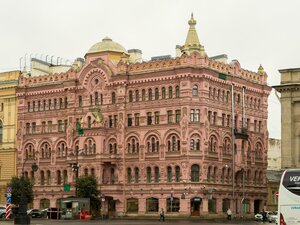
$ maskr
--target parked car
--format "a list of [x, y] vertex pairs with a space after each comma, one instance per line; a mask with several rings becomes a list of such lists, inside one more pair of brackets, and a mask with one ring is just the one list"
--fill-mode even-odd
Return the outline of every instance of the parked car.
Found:
[[4, 206], [0, 206], [0, 218], [5, 218], [6, 216], [6, 207]]
[[43, 212], [37, 209], [30, 209], [28, 210], [27, 211], [27, 215], [28, 215], [33, 218], [42, 218], [43, 216]]
[[270, 215], [269, 213], [268, 220], [271, 224], [272, 223], [277, 222], [278, 217], [277, 213], [278, 214], [276, 210], [274, 213], [273, 211]]
[[[263, 219], [262, 213], [264, 212], [260, 212], [256, 214], [255, 213], [255, 217], [254, 215], [256, 221], [262, 221]], [[265, 211], [267, 220], [268, 220], [269, 216], [270, 215], [274, 213], [270, 211]]]
[[255, 213], [255, 217], [254, 215], [256, 221], [262, 221], [262, 213], [261, 212], [256, 214]]

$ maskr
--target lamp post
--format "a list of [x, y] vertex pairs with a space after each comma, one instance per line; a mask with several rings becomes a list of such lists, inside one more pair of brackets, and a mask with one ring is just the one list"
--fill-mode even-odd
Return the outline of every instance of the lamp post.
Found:
[[[21, 193], [19, 207], [18, 212], [15, 216], [14, 220], [14, 224], [17, 224], [26, 225], [30, 224], [30, 218], [27, 214], [27, 208], [28, 200], [25, 194], [24, 179], [24, 168], [25, 164], [29, 158], [26, 158], [23, 163], [22, 168], [22, 175], [20, 181], [22, 191]], [[31, 167], [33, 174], [33, 178], [34, 176], [34, 172], [36, 172], [38, 168], [39, 167], [35, 164], [37, 163], [33, 163]]]
[[73, 173], [74, 171], [75, 173], [75, 197], [79, 196], [78, 195], [77, 190], [76, 180], [77, 182], [79, 175], [79, 168], [80, 166], [78, 162], [78, 155], [80, 150], [78, 149], [76, 149], [75, 152], [76, 159], [75, 163], [72, 163], [71, 165]]
[[244, 168], [240, 171], [242, 171], [242, 197], [241, 204], [242, 210], [241, 208], [242, 215], [242, 219], [244, 216], [244, 208], [245, 192], [245, 174], [246, 170], [245, 172]]

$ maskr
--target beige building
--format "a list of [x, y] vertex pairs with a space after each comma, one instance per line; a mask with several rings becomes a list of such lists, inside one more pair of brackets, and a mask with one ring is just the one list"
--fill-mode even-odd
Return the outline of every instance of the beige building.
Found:
[[19, 71], [11, 71], [9, 72], [0, 73], [0, 205], [4, 205], [6, 203], [4, 195], [6, 191], [6, 185], [10, 180], [12, 176], [16, 175], [16, 141], [17, 111], [17, 107], [16, 88], [18, 84]]
[[282, 169], [289, 168], [300, 168], [300, 68], [293, 68], [291, 69], [283, 69], [278, 71], [281, 73], [281, 81], [280, 85], [274, 87], [277, 91], [281, 93], [280, 102], [281, 100], [281, 133], [282, 137], [281, 142], [281, 165]]
[[281, 140], [279, 139], [269, 138], [268, 143], [268, 170], [274, 170], [276, 171], [281, 170]]

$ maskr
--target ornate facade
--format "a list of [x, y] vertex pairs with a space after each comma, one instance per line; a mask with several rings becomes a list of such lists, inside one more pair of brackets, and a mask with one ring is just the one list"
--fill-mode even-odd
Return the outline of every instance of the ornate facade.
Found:
[[0, 73], [0, 205], [4, 205], [6, 202], [5, 196], [7, 184], [11, 180], [12, 176], [16, 176], [16, 153], [17, 155], [16, 145], [17, 115], [17, 105], [16, 90], [18, 85], [19, 71], [12, 71]]
[[[75, 174], [72, 170], [70, 164], [75, 162], [78, 152], [79, 176], [92, 175], [97, 178], [103, 201], [103, 212], [115, 215], [156, 215], [159, 209], [164, 208], [167, 214], [175, 216], [223, 216], [230, 206], [235, 213], [248, 215], [263, 208], [267, 198], [266, 179], [268, 139], [267, 124], [267, 101], [270, 90], [266, 83], [267, 77], [261, 66], [257, 73], [242, 69], [236, 59], [229, 64], [208, 58], [203, 46], [199, 41], [195, 28], [196, 22], [192, 17], [189, 21], [190, 27], [185, 44], [181, 48], [181, 56], [174, 58], [159, 58], [152, 61], [133, 63], [131, 53], [141, 54], [141, 51], [128, 51], [108, 37], [91, 47], [83, 60], [78, 59], [69, 71], [64, 73], [32, 77], [24, 74], [20, 77], [18, 91], [19, 104], [18, 121], [20, 129], [18, 137], [18, 172], [21, 173], [23, 163], [25, 175], [35, 179], [35, 192], [34, 207], [56, 206], [57, 200], [74, 195]], [[30, 172], [30, 164], [35, 162], [39, 165], [39, 170], [35, 173]], [[76, 132], [76, 124], [80, 124], [84, 131], [82, 135]], [[63, 191], [64, 184], [72, 184], [71, 192]], [[244, 135], [243, 139], [238, 139], [239, 133]], [[232, 104], [234, 109], [234, 117], [232, 120]], [[243, 197], [244, 206], [240, 205]], [[235, 205], [232, 197], [234, 191]], [[135, 54], [133, 58], [140, 58]], [[233, 169], [233, 156], [235, 163]]]

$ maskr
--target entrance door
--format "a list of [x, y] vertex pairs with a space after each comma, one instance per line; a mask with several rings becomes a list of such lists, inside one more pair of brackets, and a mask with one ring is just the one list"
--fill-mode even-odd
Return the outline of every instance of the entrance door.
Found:
[[255, 214], [260, 212], [261, 210], [260, 211], [260, 206], [261, 200], [256, 200], [258, 199], [254, 200], [254, 212]]
[[113, 197], [107, 197], [108, 203], [108, 214], [109, 218], [113, 217], [115, 215], [116, 209], [115, 200], [114, 202]]
[[200, 216], [200, 210], [201, 200], [203, 199], [199, 198], [195, 197], [196, 198], [191, 199], [191, 216]]

